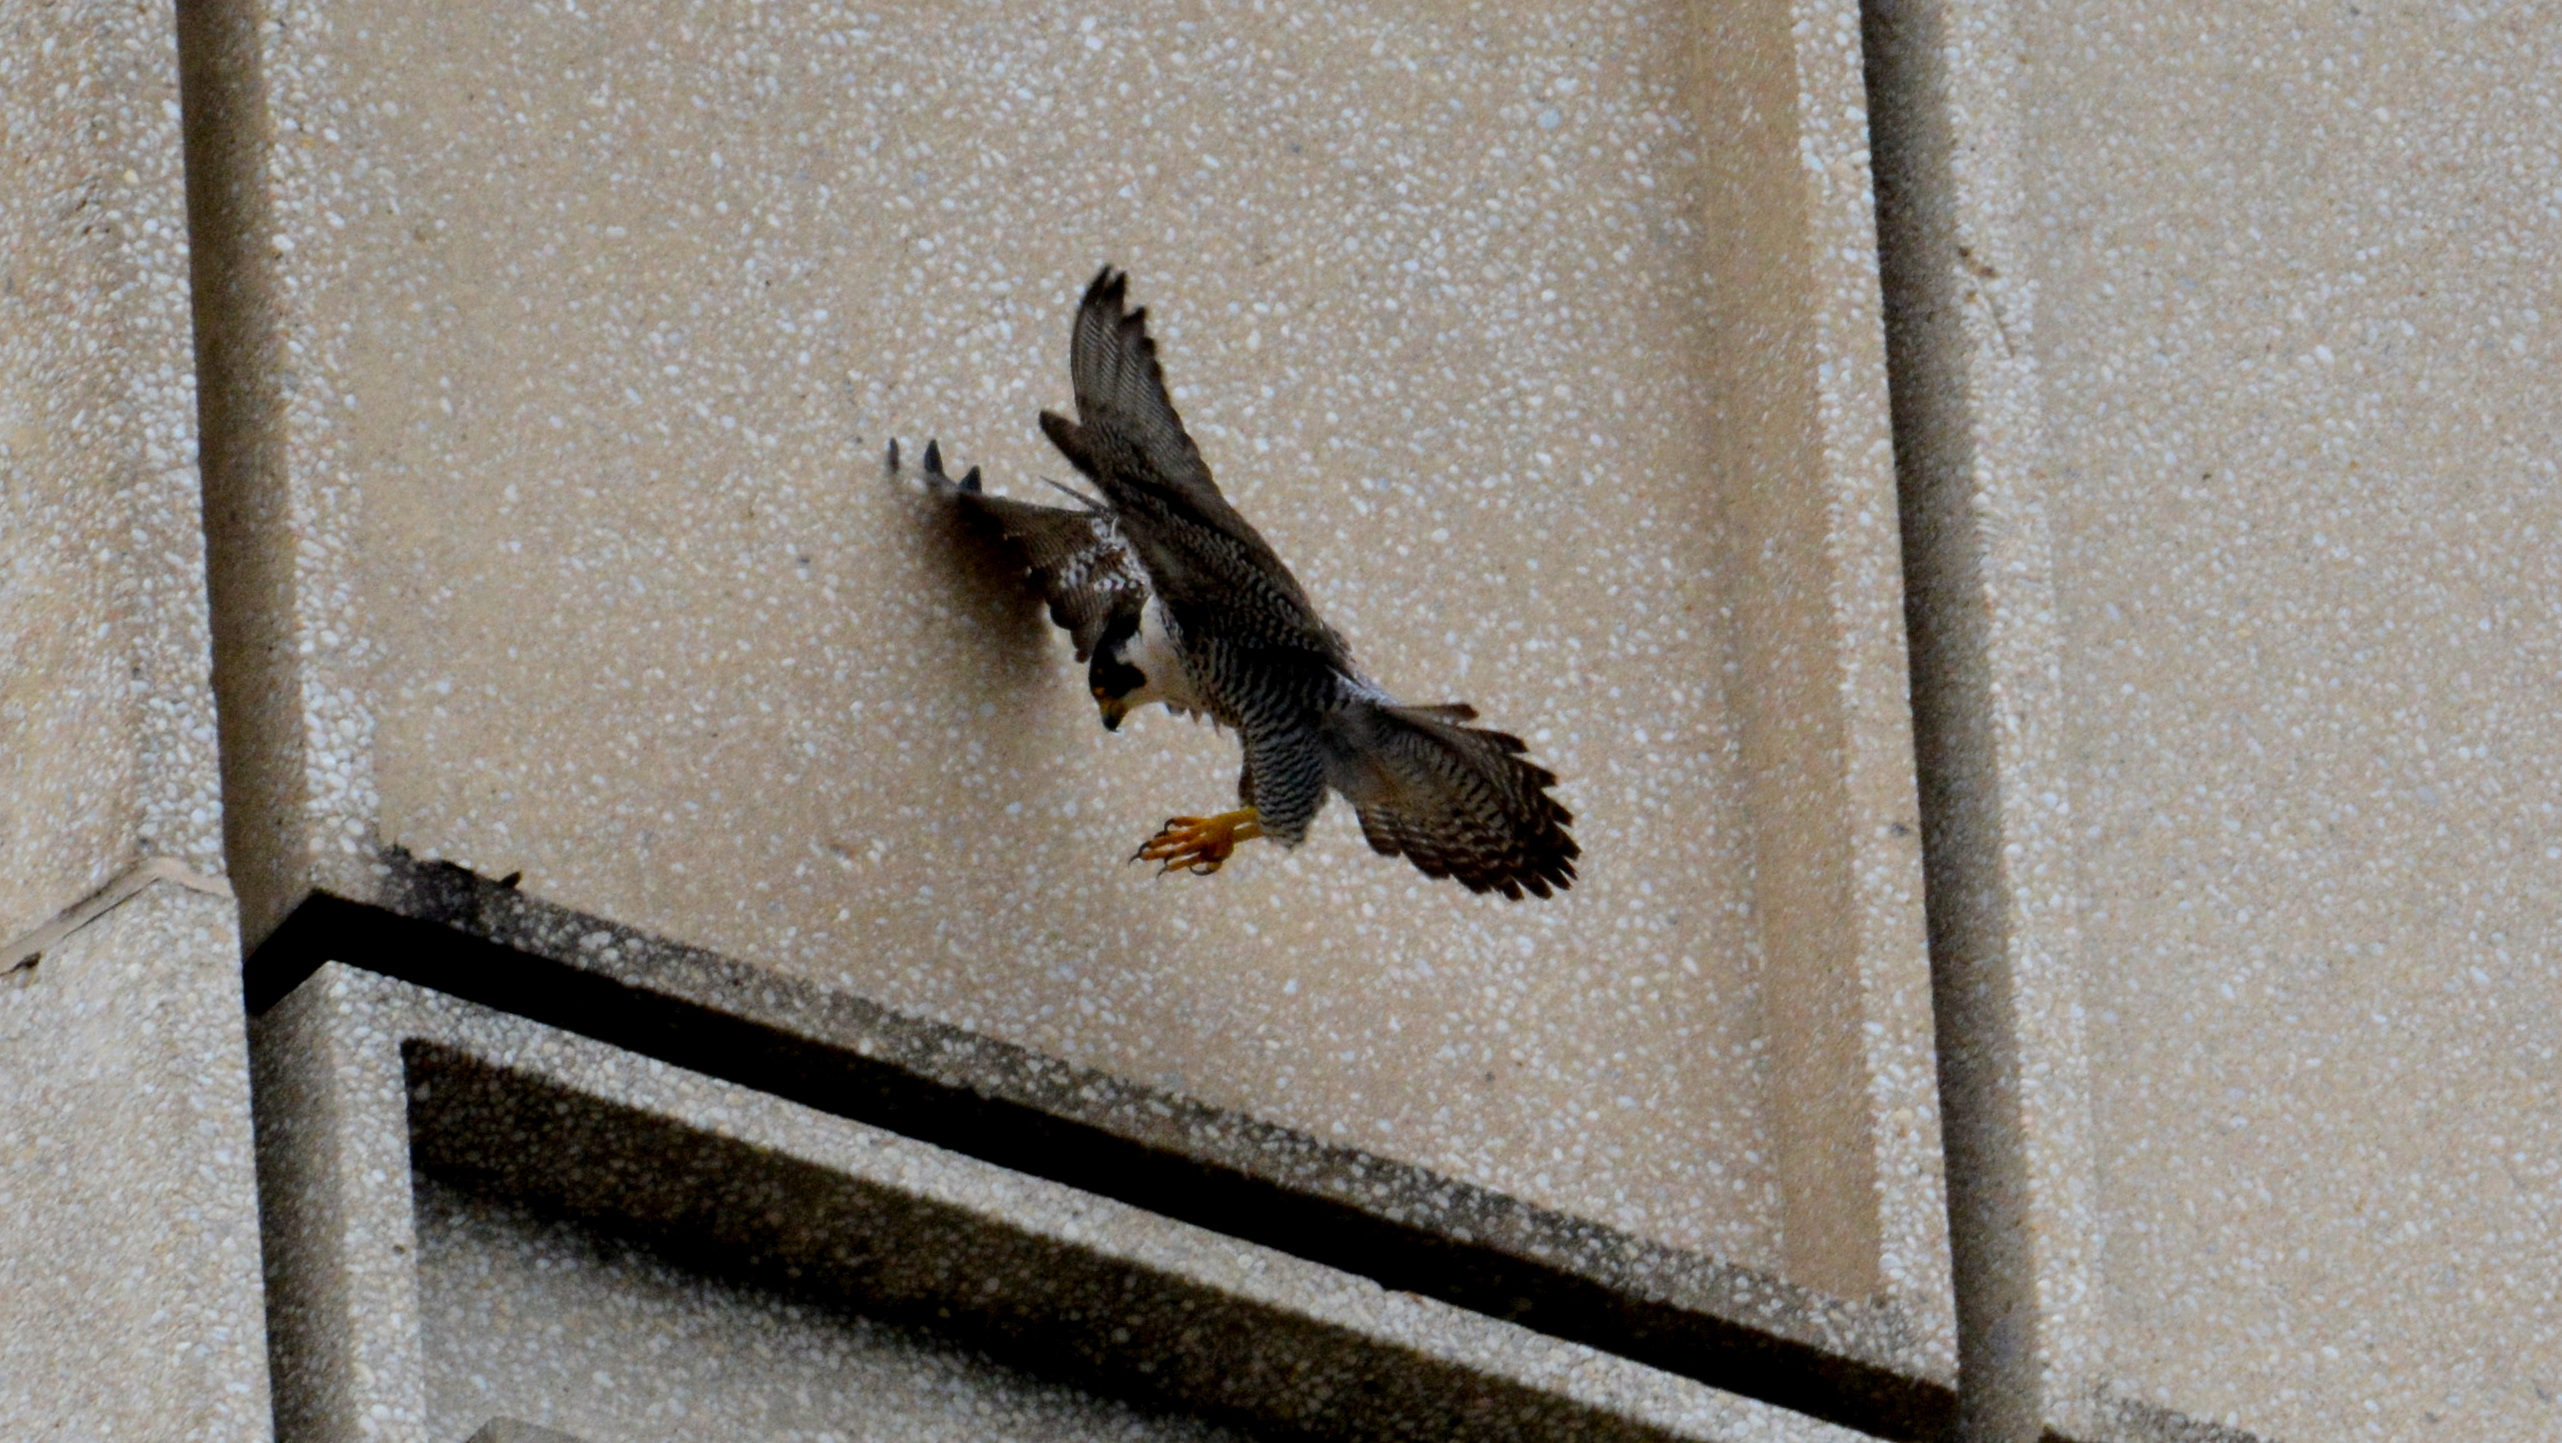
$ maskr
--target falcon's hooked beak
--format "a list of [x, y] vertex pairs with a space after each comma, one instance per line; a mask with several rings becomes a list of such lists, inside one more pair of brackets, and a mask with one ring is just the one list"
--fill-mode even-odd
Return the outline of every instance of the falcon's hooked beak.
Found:
[[1123, 657], [1129, 638], [1125, 634], [1098, 645], [1089, 668], [1089, 689], [1097, 705], [1106, 730], [1117, 731], [1128, 713], [1158, 697], [1146, 674]]
[[1117, 732], [1130, 708], [1124, 699], [1109, 695], [1097, 687], [1095, 695], [1102, 721], [1107, 730]]

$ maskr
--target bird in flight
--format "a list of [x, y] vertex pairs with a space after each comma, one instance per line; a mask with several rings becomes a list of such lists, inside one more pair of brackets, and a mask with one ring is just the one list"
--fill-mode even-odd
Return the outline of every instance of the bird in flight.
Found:
[[[945, 472], [938, 443], [928, 442], [916, 481], [1012, 542], [1054, 621], [1070, 635], [1107, 729], [1147, 702], [1207, 717], [1241, 737], [1240, 809], [1170, 819], [1132, 858], [1204, 875], [1217, 871], [1239, 844], [1260, 837], [1297, 847], [1331, 791], [1348, 799], [1371, 848], [1479, 892], [1545, 897], [1571, 886], [1580, 849], [1567, 830], [1573, 816], [1549, 793], [1556, 776], [1528, 759], [1518, 737], [1478, 726], [1468, 704], [1402, 705], [1358, 670], [1345, 639], [1327, 624], [1271, 545], [1223, 496], [1171, 403], [1143, 309], [1127, 309], [1127, 275], [1106, 266], [1088, 286], [1076, 316], [1070, 352], [1075, 418], [1042, 412], [1041, 429], [1099, 496], [1063, 488], [1076, 506], [1039, 505], [986, 493], [976, 467], [956, 481]], [[891, 442], [887, 466], [902, 476], [899, 447]]]

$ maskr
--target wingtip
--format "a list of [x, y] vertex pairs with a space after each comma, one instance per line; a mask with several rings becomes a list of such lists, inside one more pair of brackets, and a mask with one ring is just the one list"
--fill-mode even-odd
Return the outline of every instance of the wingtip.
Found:
[[1039, 413], [1039, 425], [1044, 434], [1078, 472], [1089, 477], [1096, 476], [1096, 463], [1086, 442], [1083, 429], [1079, 424], [1053, 412], [1045, 410]]
[[[938, 439], [929, 439], [919, 459], [915, 477], [928, 491], [943, 494], [958, 492], [974, 495], [983, 494], [982, 468], [974, 466], [957, 481], [948, 475]], [[904, 479], [908, 474], [903, 468], [903, 453], [898, 441], [893, 437], [886, 449], [885, 462], [888, 474], [894, 479]]]

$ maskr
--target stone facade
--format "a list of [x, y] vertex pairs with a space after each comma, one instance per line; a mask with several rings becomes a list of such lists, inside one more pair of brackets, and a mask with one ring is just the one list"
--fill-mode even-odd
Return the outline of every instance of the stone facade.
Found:
[[[0, 467], [0, 1139], [0, 1433], [49, 1438], [1220, 1437], [2549, 1438], [2562, 1420], [2554, 946], [2562, 935], [2554, 465], [2555, 23], [2524, 6], [2422, 12], [1907, 0], [1594, 7], [650, 7], [228, 0], [180, 7], [0, 2]], [[1154, 714], [1105, 735], [1060, 640], [983, 549], [881, 477], [882, 446], [932, 437], [1007, 493], [1038, 496], [1074, 293], [1103, 261], [1129, 266], [1203, 454], [1383, 682], [1419, 702], [1465, 697], [1557, 768], [1587, 852], [1579, 886], [1547, 904], [1472, 897], [1371, 854], [1338, 808], [1299, 852], [1250, 848], [1217, 877], [1156, 880], [1121, 860], [1162, 819], [1233, 791], [1234, 740]]]

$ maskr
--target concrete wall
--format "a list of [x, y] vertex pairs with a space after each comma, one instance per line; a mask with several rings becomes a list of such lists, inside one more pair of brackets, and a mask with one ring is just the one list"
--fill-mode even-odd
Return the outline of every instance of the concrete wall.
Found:
[[198, 490], [176, 52], [168, 15], [149, 6], [0, 4], [0, 949], [0, 1408], [0, 1433], [25, 1438], [266, 1437], [268, 1412], [236, 914], [224, 883]]
[[1879, 9], [1880, 61], [1909, 111], [1880, 117], [1892, 270], [1918, 606], [1917, 677], [1941, 824], [1933, 881], [1951, 1008], [1959, 1230], [1979, 1282], [1982, 1372], [2002, 1374], [2001, 1436], [2160, 1437], [2176, 1416], [2284, 1439], [2552, 1436], [2562, 1343], [2541, 1313], [2562, 1284], [2562, 1237], [2554, 1227], [2557, 880], [2556, 568], [2553, 275], [2557, 245], [2552, 18], [2529, 8], [1896, 5]]
[[8, 481], [0, 500], [0, 694], [0, 939], [29, 931], [148, 856], [169, 857], [206, 876], [223, 871], [194, 448], [195, 414], [174, 45], [167, 18], [132, 5], [16, 5], [1, 11], [9, 138], [0, 210], [0, 450]]
[[0, 1224], [0, 1320], [0, 1430], [29, 1439], [132, 1437], [243, 1440], [271, 1437], [248, 1079], [239, 1004], [234, 904], [161, 880], [45, 950], [42, 962], [0, 991]]
[[[353, 3], [240, 10], [232, 41], [258, 77], [236, 173], [243, 305], [221, 342], [261, 365], [226, 487], [260, 515], [222, 549], [243, 604], [226, 700], [251, 733], [236, 792], [247, 927], [260, 936], [311, 891], [388, 901], [393, 851], [520, 878], [525, 895], [1455, 1178], [1883, 1314], [1905, 1374], [1944, 1386], [1953, 1367], [1887, 425], [1854, 10], [1840, 5], [1507, 12], [1458, 23], [1428, 10], [1054, 12], [484, 9]], [[1389, 686], [1414, 698], [1466, 697], [1561, 770], [1587, 849], [1579, 886], [1545, 906], [1472, 897], [1372, 854], [1339, 808], [1300, 853], [1252, 850], [1218, 878], [1161, 881], [1125, 859], [1166, 816], [1220, 805], [1235, 789], [1234, 740], [1157, 713], [1106, 736], [1062, 640], [878, 467], [886, 440], [934, 437], [1020, 496], [1059, 470], [1032, 418], [1066, 399], [1063, 346], [1076, 292], [1103, 260], [1130, 266], [1207, 459]]]
[[[1474, 10], [453, 7], [228, 2], [0, 6], [0, 969], [1, 1432], [261, 1437], [269, 1427], [238, 973], [244, 935], [280, 979], [326, 956], [436, 976], [666, 1053], [713, 1036], [724, 1088], [790, 1092], [814, 1065], [1004, 1112], [1018, 1132], [1186, 1168], [1554, 1284], [1498, 1348], [1540, 1426], [1815, 1429], [1595, 1352], [1615, 1402], [1558, 1381], [1553, 1296], [1604, 1297], [1631, 1351], [1666, 1317], [1711, 1339], [1692, 1371], [1785, 1352], [1794, 1406], [1918, 1437], [1962, 1364], [1966, 1429], [1980, 1439], [2552, 1437], [2562, 1382], [2556, 1227], [2556, 556], [2554, 22], [2530, 7], [2076, 7], [1974, 0]], [[1233, 744], [1155, 716], [1105, 737], [1055, 636], [955, 534], [877, 475], [883, 442], [926, 437], [1034, 495], [1074, 289], [1106, 258], [1132, 266], [1206, 456], [1387, 683], [1423, 701], [1464, 695], [1562, 771], [1589, 865], [1568, 898], [1515, 907], [1423, 883], [1331, 818], [1307, 849], [1161, 883], [1119, 860], [1161, 818], [1229, 795]], [[336, 1124], [326, 1055], [261, 1093], [275, 1279], [326, 1285], [347, 1217], [428, 1197], [434, 1268], [387, 1260], [331, 1347], [380, 1351], [399, 1427], [625, 1426], [455, 1360], [473, 1309], [664, 1306], [744, 1338], [784, 1317], [717, 1271], [662, 1275], [431, 1179], [403, 1134], [376, 1128], [365, 1169], [293, 1173], [297, 1130]], [[990, 1374], [951, 1384], [1034, 1431], [1121, 1405]], [[353, 1396], [294, 1372], [279, 1393], [290, 1432]], [[556, 1252], [593, 1263], [540, 1299], [495, 1281]], [[282, 1352], [308, 1370], [313, 1307], [294, 1292]]]

